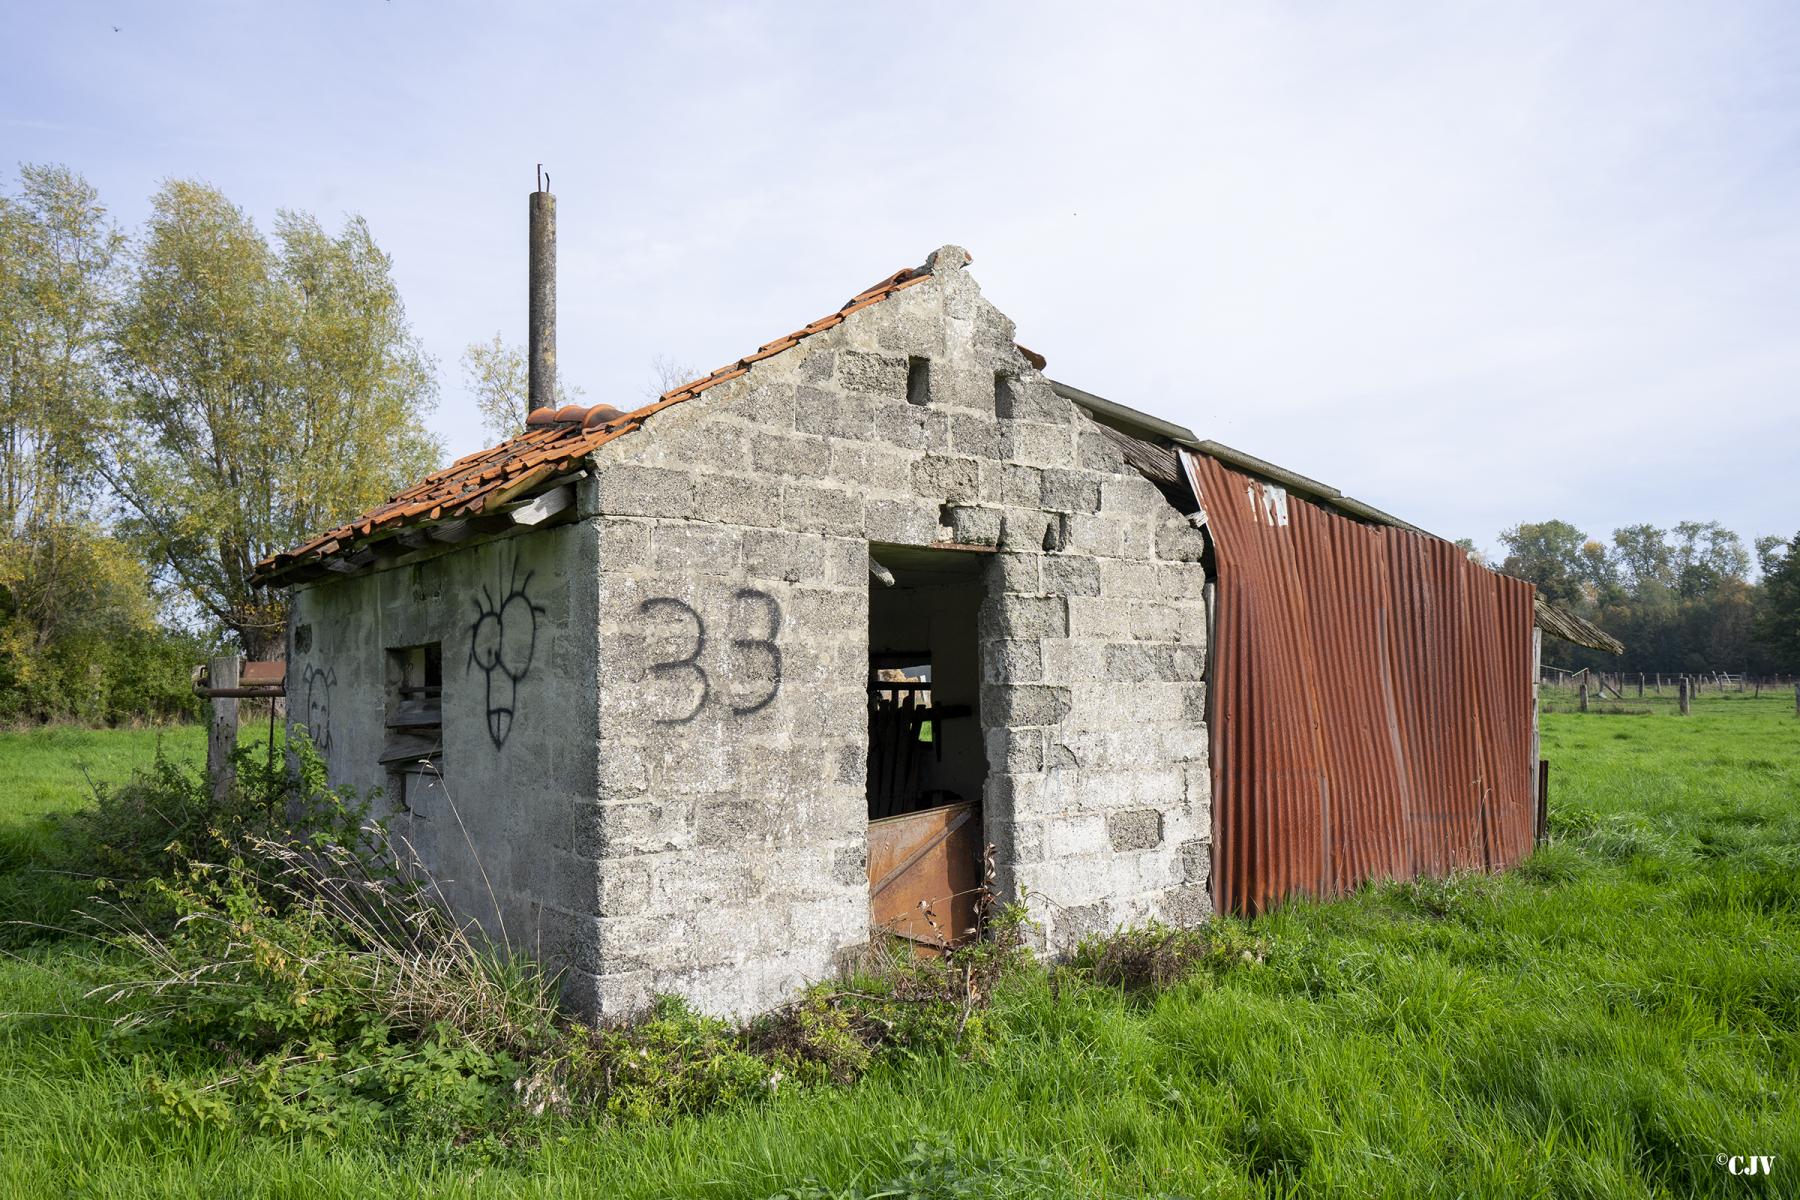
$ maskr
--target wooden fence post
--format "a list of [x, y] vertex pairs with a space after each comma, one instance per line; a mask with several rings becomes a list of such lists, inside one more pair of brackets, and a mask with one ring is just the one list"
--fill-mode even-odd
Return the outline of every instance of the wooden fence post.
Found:
[[1589, 688], [1587, 683], [1583, 682], [1580, 686], [1579, 693], [1579, 712], [1586, 713], [1589, 709]]
[[1679, 708], [1681, 715], [1691, 715], [1691, 690], [1688, 682], [1685, 678], [1680, 681], [1678, 689], [1679, 703]]
[[1800, 682], [1795, 683], [1795, 704], [1796, 716], [1800, 716]]
[[[208, 737], [207, 769], [215, 803], [223, 801], [233, 782], [232, 752], [236, 744], [239, 719], [239, 702], [237, 698], [215, 696], [210, 699], [212, 711]], [[208, 688], [213, 689], [238, 689], [240, 681], [240, 660], [236, 654], [210, 660], [208, 667]]]
[[1640, 699], [1644, 697], [1645, 693], [1644, 676], [1640, 671], [1638, 678], [1637, 685], [1637, 694]]
[[1540, 758], [1537, 763], [1536, 789], [1537, 793], [1535, 841], [1540, 844], [1547, 838], [1547, 786], [1549, 774], [1549, 760]]

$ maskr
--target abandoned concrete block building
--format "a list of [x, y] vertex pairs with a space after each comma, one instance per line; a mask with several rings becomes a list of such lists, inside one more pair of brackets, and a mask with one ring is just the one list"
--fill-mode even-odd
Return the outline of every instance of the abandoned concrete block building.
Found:
[[288, 710], [323, 752], [335, 783], [381, 789], [397, 826], [460, 913], [563, 970], [569, 1001], [594, 1014], [627, 1012], [658, 991], [680, 991], [713, 1012], [754, 1012], [833, 972], [880, 925], [923, 938], [919, 900], [959, 931], [984, 870], [1003, 895], [1027, 894], [1048, 946], [1148, 917], [1190, 924], [1222, 906], [1251, 911], [1292, 892], [1330, 893], [1378, 875], [1510, 862], [1530, 846], [1536, 801], [1532, 589], [1329, 489], [1052, 380], [968, 274], [965, 251], [949, 246], [855, 296], [836, 312], [644, 407], [538, 409], [520, 436], [457, 462], [347, 525], [261, 564], [261, 581], [290, 588]]

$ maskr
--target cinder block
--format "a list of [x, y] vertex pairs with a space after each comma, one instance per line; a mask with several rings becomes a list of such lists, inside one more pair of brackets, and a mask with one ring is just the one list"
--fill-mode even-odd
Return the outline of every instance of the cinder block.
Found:
[[845, 351], [838, 354], [836, 369], [837, 380], [846, 390], [883, 396], [904, 396], [907, 381], [908, 367], [907, 357], [899, 355], [883, 355], [859, 351]]
[[801, 433], [862, 440], [867, 440], [873, 432], [873, 410], [869, 396], [849, 395], [812, 386], [801, 386], [796, 393], [796, 427]]
[[999, 457], [1000, 447], [999, 430], [994, 421], [983, 417], [953, 412], [950, 416], [950, 447], [957, 454], [992, 460]]
[[997, 628], [1003, 636], [1016, 639], [1061, 638], [1069, 635], [1069, 600], [1060, 596], [1037, 596], [1007, 595], [1000, 598], [996, 606]]
[[1044, 826], [1042, 821], [1025, 820], [1017, 821], [989, 823], [990, 836], [994, 843], [996, 862], [1010, 867], [1041, 863], [1044, 859]]
[[1110, 844], [1106, 818], [1103, 814], [1078, 812], [1049, 817], [1045, 822], [1045, 852], [1047, 860], [1052, 862], [1110, 854]]
[[1101, 586], [1099, 565], [1090, 558], [1071, 555], [1051, 555], [1044, 558], [1042, 567], [1043, 589], [1048, 594], [1067, 596], [1095, 596], [1100, 594]]
[[1034, 371], [1016, 377], [1012, 390], [1014, 418], [1021, 421], [1066, 426], [1072, 423], [1073, 405], [1055, 393], [1047, 381]]
[[1166, 518], [1158, 523], [1156, 531], [1156, 552], [1158, 558], [1198, 564], [1202, 559], [1206, 545], [1206, 535], [1186, 516]]
[[742, 538], [737, 532], [727, 527], [702, 523], [659, 523], [653, 534], [653, 564], [658, 572], [706, 574], [736, 576], [741, 572]]
[[1041, 475], [1040, 507], [1047, 510], [1066, 512], [1093, 513], [1101, 507], [1100, 476], [1063, 468], [1046, 468]]
[[1209, 838], [1195, 838], [1182, 842], [1179, 848], [1179, 861], [1183, 879], [1189, 883], [1204, 884], [1210, 881], [1211, 861], [1211, 844]]
[[1013, 421], [1001, 423], [1001, 455], [1012, 461], [1043, 466], [1071, 466], [1074, 458], [1074, 439], [1072, 429], [1066, 425]]
[[994, 555], [988, 571], [986, 583], [990, 594], [1010, 593], [1041, 594], [1040, 556], [1034, 553], [1003, 553]]
[[948, 506], [948, 523], [953, 541], [974, 545], [996, 545], [1000, 538], [1002, 523], [1001, 510], [963, 505]]
[[642, 466], [632, 463], [613, 463], [597, 469], [598, 501], [602, 513], [619, 516], [655, 516], [685, 518], [694, 514], [694, 480], [688, 473], [664, 468]]
[[1069, 689], [1037, 685], [985, 685], [982, 690], [982, 711], [991, 721], [1008, 726], [1048, 726], [1058, 724], [1069, 713], [1071, 702]]
[[1181, 710], [1183, 723], [1192, 726], [1206, 726], [1209, 716], [1207, 683], [1196, 683], [1184, 689]]
[[1144, 642], [1109, 644], [1106, 649], [1106, 669], [1109, 678], [1122, 681], [1197, 682], [1204, 679], [1205, 655], [1203, 647]]
[[928, 546], [937, 540], [939, 506], [931, 501], [876, 499], [866, 503], [864, 507], [865, 532], [869, 541], [901, 545]]
[[[651, 897], [651, 868], [645, 863], [607, 862], [598, 865], [595, 875], [598, 883], [598, 903], [597, 914], [604, 917], [616, 917], [638, 915], [647, 911]], [[600, 970], [605, 964], [597, 961], [586, 968], [590, 970]]]
[[981, 648], [982, 679], [987, 682], [1004, 683], [1026, 683], [1039, 681], [1043, 675], [1042, 644], [1038, 639], [988, 641]]
[[751, 440], [751, 460], [758, 471], [767, 474], [809, 478], [823, 477], [831, 471], [833, 446], [825, 438], [817, 436], [786, 436], [760, 432]]
[[927, 441], [926, 430], [928, 411], [902, 400], [877, 401], [873, 410], [874, 435], [877, 443], [905, 450], [923, 450]]
[[1163, 836], [1163, 820], [1161, 812], [1153, 808], [1140, 808], [1106, 814], [1107, 833], [1112, 851], [1120, 853], [1149, 850], [1161, 844]]
[[751, 580], [795, 582], [820, 579], [827, 570], [824, 541], [816, 536], [780, 531], [765, 533], [745, 538], [744, 555], [745, 572]]
[[940, 498], [949, 503], [973, 502], [979, 498], [979, 473], [977, 460], [966, 457], [957, 457], [928, 453], [912, 465], [913, 488], [919, 494], [928, 498]]
[[1111, 474], [1120, 474], [1127, 470], [1122, 450], [1114, 440], [1094, 428], [1083, 428], [1078, 435], [1079, 465], [1085, 469]]
[[1045, 736], [1043, 730], [1034, 728], [989, 727], [983, 732], [990, 772], [1001, 773], [1037, 772], [1043, 768]]
[[786, 528], [802, 532], [836, 535], [860, 535], [863, 531], [863, 501], [858, 493], [838, 488], [813, 486], [799, 483], [782, 485], [779, 509], [781, 522]]
[[1061, 549], [1060, 524], [1057, 516], [1030, 509], [1009, 508], [1004, 511], [1000, 544], [1003, 548], [1024, 553], [1030, 553]]
[[727, 524], [750, 526], [775, 527], [781, 522], [780, 489], [776, 482], [767, 478], [700, 474], [695, 477], [695, 514], [699, 519]]
[[1131, 472], [1105, 479], [1101, 487], [1101, 510], [1111, 515], [1149, 516], [1159, 520], [1179, 515], [1158, 487], [1142, 476]]
[[1213, 905], [1208, 889], [1203, 881], [1199, 886], [1191, 885], [1167, 889], [1156, 898], [1155, 905], [1160, 920], [1169, 925], [1180, 927], [1194, 927], [1204, 923], [1213, 916]]

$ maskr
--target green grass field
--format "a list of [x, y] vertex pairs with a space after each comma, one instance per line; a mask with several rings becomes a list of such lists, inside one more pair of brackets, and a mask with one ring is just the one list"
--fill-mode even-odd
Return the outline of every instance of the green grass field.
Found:
[[[1800, 728], [1791, 696], [1755, 698], [1705, 695], [1693, 714], [1550, 714], [1543, 749], [1552, 762], [1553, 841], [1510, 876], [1373, 888], [1345, 902], [1293, 906], [1254, 923], [1273, 948], [1266, 963], [1136, 1001], [1092, 985], [1029, 979], [998, 998], [999, 1048], [988, 1063], [936, 1056], [885, 1065], [853, 1089], [781, 1096], [753, 1109], [620, 1128], [575, 1121], [544, 1125], [540, 1139], [499, 1152], [360, 1137], [329, 1143], [167, 1127], [147, 1113], [138, 1084], [151, 1071], [204, 1078], [222, 1051], [110, 1039], [102, 1005], [83, 997], [87, 945], [69, 940], [37, 943], [0, 966], [0, 1060], [0, 1196], [864, 1196], [1799, 1196], [1800, 1186]], [[112, 777], [150, 752], [151, 734], [51, 732], [0, 736], [0, 822], [26, 823], [82, 797], [81, 756]], [[1731, 1176], [1722, 1159], [1773, 1154], [1773, 1178]]]

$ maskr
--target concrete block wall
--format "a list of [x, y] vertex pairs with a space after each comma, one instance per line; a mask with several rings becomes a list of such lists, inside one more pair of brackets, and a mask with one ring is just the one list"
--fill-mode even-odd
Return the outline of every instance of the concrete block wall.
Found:
[[600, 1012], [625, 1012], [658, 991], [683, 991], [711, 1011], [748, 1012], [779, 1003], [804, 981], [828, 976], [868, 932], [865, 771], [869, 544], [991, 546], [979, 628], [988, 779], [983, 811], [1006, 889], [1026, 888], [1053, 950], [1082, 933], [1150, 915], [1186, 921], [1205, 915], [1209, 824], [1204, 687], [1205, 619], [1197, 533], [1016, 350], [1011, 323], [982, 298], [953, 246], [934, 255], [932, 279], [873, 306], [599, 450], [580, 505], [597, 538], [599, 755], [596, 898], [576, 986]]
[[[593, 951], [574, 942], [587, 931], [576, 918], [592, 911], [595, 874], [591, 829], [597, 819], [596, 568], [594, 528], [572, 524], [457, 549], [417, 563], [293, 589], [288, 630], [290, 721], [308, 726], [326, 761], [333, 784], [383, 793], [382, 809], [459, 914], [524, 950], [558, 965]], [[396, 777], [380, 764], [389, 702], [389, 651], [434, 643], [441, 647], [443, 673], [441, 778], [417, 777], [407, 789], [408, 805], [400, 808]]]

